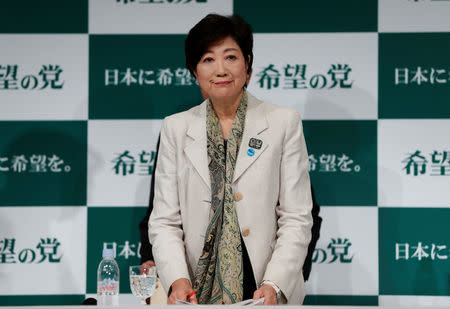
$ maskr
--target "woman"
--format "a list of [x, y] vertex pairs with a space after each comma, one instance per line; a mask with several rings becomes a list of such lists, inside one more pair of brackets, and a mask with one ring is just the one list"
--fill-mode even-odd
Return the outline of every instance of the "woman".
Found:
[[245, 89], [250, 78], [253, 58], [253, 40], [250, 26], [238, 16], [225, 17], [211, 13], [191, 29], [185, 41], [186, 66], [196, 78], [203, 94], [208, 99], [193, 109], [165, 118], [162, 127], [155, 188], [154, 208], [149, 221], [149, 235], [160, 279], [169, 296], [168, 302], [172, 304], [178, 299], [196, 303], [234, 303], [250, 297], [257, 299], [264, 297], [264, 304], [271, 305], [279, 303], [299, 304], [303, 301], [305, 290], [301, 271], [311, 234], [311, 197], [308, 170], [308, 158], [299, 115], [294, 111], [262, 102], [250, 95]]

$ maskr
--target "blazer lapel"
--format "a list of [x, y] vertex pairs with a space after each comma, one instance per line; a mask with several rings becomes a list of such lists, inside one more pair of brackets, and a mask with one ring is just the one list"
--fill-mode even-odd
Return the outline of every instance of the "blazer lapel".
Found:
[[210, 190], [211, 189], [209, 169], [208, 168], [209, 163], [207, 153], [206, 125], [206, 101], [205, 101], [194, 110], [193, 116], [189, 127], [186, 133], [192, 140], [184, 149], [184, 151], [187, 156], [196, 170], [203, 180]]
[[[269, 145], [268, 140], [264, 138], [261, 133], [269, 127], [264, 110], [261, 105], [261, 101], [252, 96], [248, 92], [248, 104], [244, 131], [236, 163], [233, 179], [233, 183], [254, 163]], [[263, 142], [260, 149], [250, 147], [250, 141], [252, 138]]]

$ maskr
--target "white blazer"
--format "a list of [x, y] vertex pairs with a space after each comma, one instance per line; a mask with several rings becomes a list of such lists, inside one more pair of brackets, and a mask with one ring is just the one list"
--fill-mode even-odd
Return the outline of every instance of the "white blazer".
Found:
[[[257, 286], [265, 279], [274, 282], [281, 290], [290, 304], [302, 304], [305, 294], [305, 290], [302, 268], [311, 236], [312, 218], [311, 214], [312, 202], [308, 169], [309, 163], [300, 116], [295, 111], [263, 102], [248, 94], [248, 105], [243, 136], [236, 164], [232, 186], [235, 195], [237, 215], [241, 231], [249, 256]], [[156, 266], [164, 289], [168, 292], [172, 283], [179, 278], [186, 278], [192, 281], [204, 243], [205, 234], [211, 215], [211, 194], [207, 150], [206, 119], [206, 101], [189, 110], [165, 118], [162, 125], [160, 147], [156, 172], [154, 206], [149, 222], [149, 238], [152, 245]], [[261, 148], [254, 149], [254, 155], [249, 155], [249, 142], [252, 137], [263, 142]]]

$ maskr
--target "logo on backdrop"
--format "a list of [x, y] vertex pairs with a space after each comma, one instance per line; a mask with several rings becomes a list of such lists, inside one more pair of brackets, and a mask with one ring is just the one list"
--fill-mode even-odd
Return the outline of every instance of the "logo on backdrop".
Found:
[[40, 238], [40, 240], [34, 248], [30, 248], [16, 249], [16, 238], [5, 238], [0, 241], [0, 264], [7, 264], [22, 263], [29, 264], [33, 263], [37, 264], [45, 262], [50, 263], [58, 263], [61, 261], [62, 255], [58, 250], [60, 243], [57, 238]]
[[70, 172], [71, 168], [70, 165], [65, 164], [64, 160], [55, 154], [50, 155], [40, 154], [33, 154], [27, 157], [23, 154], [18, 155], [14, 155], [11, 157], [0, 157], [0, 172], [29, 173], [46, 173], [48, 172], [53, 173]]
[[288, 64], [283, 67], [277, 67], [273, 64], [270, 64], [255, 75], [258, 77], [257, 82], [260, 88], [269, 90], [274, 88], [291, 89], [321, 89], [325, 88], [329, 89], [334, 88], [352, 88], [353, 83], [354, 81], [350, 79], [349, 75], [352, 70], [348, 64], [332, 64], [326, 74], [307, 74], [307, 64]]
[[141, 0], [137, 1], [133, 0], [115, 0], [116, 3], [122, 3], [126, 4], [130, 3], [131, 4], [135, 3], [144, 4], [158, 4], [171, 3], [178, 4], [183, 3], [181, 4], [192, 3], [207, 3], [207, 0]]
[[195, 79], [186, 68], [179, 68], [173, 69], [169, 68], [149, 69], [133, 69], [128, 67], [126, 70], [112, 69], [105, 69], [105, 86], [120, 86], [118, 85], [127, 86], [135, 85], [144, 86], [192, 86], [197, 83]]
[[42, 65], [42, 67], [38, 73], [34, 75], [25, 73], [21, 75], [19, 73], [19, 65], [15, 64], [16, 65], [0, 65], [0, 90], [17, 90], [21, 89], [30, 90], [39, 89], [37, 90], [50, 89], [63, 89], [64, 82], [60, 76], [63, 71], [59, 65]]
[[140, 242], [136, 243], [131, 243], [127, 240], [122, 243], [114, 242], [104, 242], [103, 245], [103, 249], [113, 249], [114, 251], [114, 256], [115, 256], [117, 260], [122, 259], [128, 260], [130, 256], [131, 257], [134, 257], [141, 258], [140, 251], [141, 244]]
[[313, 253], [312, 262], [320, 264], [327, 262], [328, 264], [333, 263], [351, 263], [353, 259], [354, 254], [350, 256], [349, 247], [353, 244], [347, 238], [341, 239], [343, 238], [332, 238], [326, 249], [322, 248], [316, 248]]
[[429, 260], [448, 260], [450, 251], [445, 244], [426, 243], [418, 242], [417, 244], [403, 243], [395, 243], [395, 260], [416, 260], [421, 261], [422, 259]]
[[408, 153], [406, 157], [402, 161], [403, 165], [403, 169], [407, 175], [416, 176], [426, 175], [433, 176], [450, 176], [450, 151], [446, 150], [435, 150], [431, 153], [427, 154], [422, 154], [422, 150], [417, 150], [412, 153]]
[[416, 67], [408, 68], [395, 68], [394, 79], [394, 84], [397, 85], [440, 85], [447, 84], [450, 80], [450, 69], [439, 67], [440, 68], [432, 67], [423, 68], [420, 66]]
[[309, 154], [309, 172], [332, 173], [343, 173], [360, 172], [360, 165], [354, 164], [354, 160], [345, 154], [340, 155], [334, 154], [319, 154], [321, 155], [313, 154]]
[[111, 161], [114, 165], [112, 169], [116, 175], [120, 175], [124, 176], [136, 174], [138, 175], [145, 176], [152, 175], [153, 171], [153, 166], [156, 154], [155, 151], [146, 152], [148, 151], [143, 150], [139, 153], [134, 155], [128, 150], [126, 150], [121, 153], [115, 155], [117, 156]]

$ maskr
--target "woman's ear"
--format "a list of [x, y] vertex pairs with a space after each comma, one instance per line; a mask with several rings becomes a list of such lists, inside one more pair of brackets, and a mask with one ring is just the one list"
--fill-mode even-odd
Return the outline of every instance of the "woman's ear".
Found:
[[252, 75], [252, 71], [254, 70], [250, 69], [247, 74], [246, 81], [245, 85], [248, 86], [249, 83]]
[[250, 79], [252, 75], [252, 69], [249, 70], [248, 67], [250, 63], [251, 59], [251, 57], [252, 56], [248, 55], [248, 60], [246, 64], [246, 67], [247, 73], [245, 86], [249, 86], [248, 85], [250, 81]]

